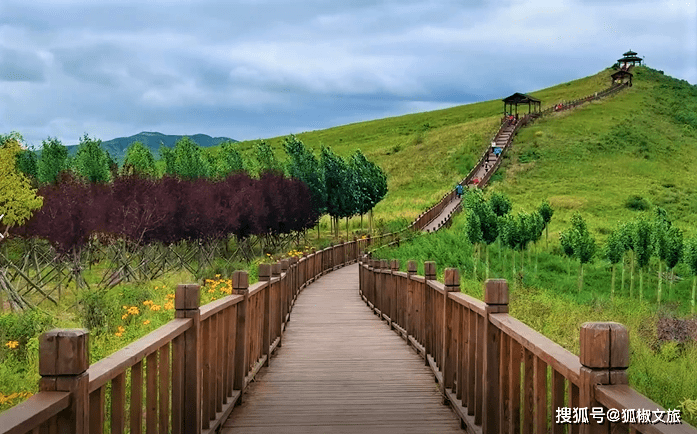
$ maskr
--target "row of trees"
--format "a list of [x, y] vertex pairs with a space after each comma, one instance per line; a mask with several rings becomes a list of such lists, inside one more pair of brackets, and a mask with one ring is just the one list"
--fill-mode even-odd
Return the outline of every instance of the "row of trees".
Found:
[[[188, 180], [203, 179], [224, 179], [233, 174], [250, 173], [261, 176], [265, 173], [283, 174], [306, 183], [310, 191], [312, 208], [317, 215], [329, 214], [335, 224], [342, 217], [346, 218], [367, 213], [387, 194], [386, 176], [382, 170], [357, 150], [348, 160], [338, 156], [329, 148], [323, 148], [318, 159], [296, 136], [292, 135], [283, 140], [283, 147], [288, 157], [287, 163], [281, 163], [270, 146], [263, 139], [254, 146], [254, 158], [246, 162], [233, 142], [223, 143], [216, 155], [206, 152], [188, 137], [181, 138], [173, 148], [161, 147], [159, 152], [164, 164], [164, 175]], [[136, 175], [153, 178], [159, 176], [156, 161], [150, 150], [141, 143], [135, 142], [127, 150], [123, 165], [119, 168], [115, 161], [101, 147], [101, 141], [85, 135], [81, 138], [76, 157], [68, 158], [67, 148], [54, 138], [45, 139], [40, 159], [34, 151], [24, 150], [17, 153], [17, 167], [39, 185], [55, 183], [62, 171], [71, 170], [75, 175], [93, 183], [107, 183], [121, 175]]]
[[[682, 230], [673, 225], [664, 209], [656, 208], [652, 217], [643, 216], [634, 220], [620, 223], [609, 236], [605, 245], [600, 249], [581, 215], [576, 212], [571, 219], [571, 226], [561, 231], [559, 237], [562, 252], [569, 260], [569, 275], [571, 258], [578, 260], [579, 267], [578, 280], [578, 291], [583, 289], [584, 266], [599, 256], [611, 265], [611, 296], [615, 295], [616, 267], [621, 264], [621, 288], [625, 287], [625, 263], [629, 269], [629, 297], [635, 297], [634, 277], [638, 268], [639, 280], [639, 299], [644, 300], [644, 275], [648, 270], [651, 258], [655, 258], [657, 280], [656, 299], [659, 304], [663, 299], [663, 280], [667, 277], [669, 281], [669, 289], [672, 293], [674, 277], [673, 270], [682, 260], [690, 269], [693, 275], [692, 296], [691, 305], [694, 312], [697, 293], [697, 237], [685, 241]], [[520, 212], [515, 215], [510, 214], [511, 206], [510, 200], [502, 193], [493, 193], [488, 202], [479, 190], [468, 192], [464, 202], [467, 213], [465, 231], [468, 239], [475, 247], [474, 274], [479, 260], [481, 245], [486, 247], [487, 278], [489, 265], [488, 246], [496, 241], [512, 251], [512, 266], [515, 273], [515, 252], [520, 252], [520, 268], [522, 269], [524, 256], [523, 251], [527, 250], [530, 261], [531, 244], [536, 246], [542, 235], [547, 229], [554, 211], [545, 200], [534, 213]]]

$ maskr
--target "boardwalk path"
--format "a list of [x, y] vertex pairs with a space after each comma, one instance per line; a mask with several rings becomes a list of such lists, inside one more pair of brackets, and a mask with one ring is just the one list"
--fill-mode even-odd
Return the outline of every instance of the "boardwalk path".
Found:
[[221, 433], [275, 433], [284, 432], [323, 433], [461, 433], [459, 420], [449, 407], [443, 405], [432, 373], [418, 355], [365, 305], [358, 294], [358, 265], [354, 264], [326, 275], [305, 289], [299, 296], [283, 339], [283, 344], [269, 366], [250, 387], [241, 405], [232, 412]]

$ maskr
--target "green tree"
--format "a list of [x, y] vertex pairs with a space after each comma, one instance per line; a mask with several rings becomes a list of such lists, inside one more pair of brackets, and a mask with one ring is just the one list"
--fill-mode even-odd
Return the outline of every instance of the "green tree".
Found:
[[73, 162], [76, 172], [82, 176], [90, 182], [97, 183], [107, 183], [111, 179], [110, 172], [109, 161], [105, 152], [101, 147], [101, 140], [92, 138], [85, 134], [80, 140], [76, 156]]
[[473, 259], [473, 279], [477, 280], [477, 265], [479, 261], [479, 246], [483, 239], [483, 234], [481, 228], [481, 222], [476, 212], [472, 210], [468, 210], [466, 222], [466, 235], [473, 247], [473, 252], [475, 252]]
[[610, 234], [604, 248], [604, 256], [610, 263], [612, 268], [611, 289], [611, 295], [614, 299], [615, 289], [615, 278], [616, 266], [623, 258], [625, 251], [625, 247], [621, 238], [620, 227]]
[[274, 172], [276, 173], [283, 172], [281, 164], [277, 159], [271, 147], [264, 140], [260, 140], [257, 144], [254, 145], [254, 154], [256, 162], [256, 169], [258, 176], [266, 172]]
[[184, 179], [196, 179], [209, 177], [210, 173], [210, 166], [208, 160], [203, 154], [201, 147], [188, 137], [185, 136], [177, 141], [174, 148], [174, 173]]
[[697, 237], [689, 239], [685, 244], [684, 251], [684, 259], [686, 263], [689, 267], [693, 276], [693, 281], [691, 299], [691, 314], [695, 315], [695, 306], [697, 291]]
[[36, 190], [31, 187], [29, 181], [25, 175], [17, 169], [16, 164], [17, 154], [23, 151], [17, 137], [0, 136], [0, 215], [5, 215], [0, 222], [4, 229], [0, 229], [5, 237], [11, 227], [22, 224], [31, 217], [32, 213], [43, 205], [42, 198], [36, 195]]
[[53, 183], [56, 181], [58, 174], [68, 168], [68, 150], [58, 139], [50, 137], [42, 141], [42, 148], [41, 157], [38, 163], [38, 181], [41, 183]]
[[575, 245], [574, 238], [574, 233], [573, 229], [569, 228], [569, 229], [561, 231], [559, 235], [560, 244], [562, 249], [563, 254], [567, 257], [567, 276], [570, 276], [570, 262], [572, 257], [574, 257], [574, 249]]
[[673, 270], [677, 263], [681, 260], [684, 246], [683, 239], [683, 235], [682, 231], [674, 226], [671, 226], [666, 235], [666, 254], [665, 261], [670, 274], [669, 298], [672, 298], [672, 293], [674, 277]]
[[548, 240], [548, 227], [552, 217], [554, 213], [554, 211], [550, 204], [545, 200], [538, 209], [538, 212], [542, 218], [544, 223], [545, 236], [547, 246]]
[[500, 234], [503, 244], [511, 250], [512, 271], [515, 275], [516, 270], [515, 261], [515, 250], [519, 249], [522, 244], [522, 233], [519, 221], [519, 219], [509, 214], [507, 214], [499, 218], [499, 222]]
[[36, 152], [26, 149], [22, 149], [17, 155], [16, 162], [17, 168], [28, 177], [31, 179], [36, 180], [38, 179], [38, 161]]
[[[624, 247], [624, 251], [629, 252], [630, 272], [630, 287], [629, 292], [630, 298], [633, 297], [634, 287], [634, 267], [635, 263], [634, 258], [634, 253], [633, 234], [635, 230], [635, 222], [633, 221], [622, 223], [619, 229], [619, 236]], [[625, 274], [624, 259], [623, 261], [621, 286], [622, 292], [624, 289]]]
[[657, 219], [652, 222], [650, 236], [651, 250], [656, 257], [658, 262], [657, 279], [657, 303], [660, 304], [662, 296], [662, 278], [661, 274], [663, 261], [667, 258], [667, 232], [669, 228], [669, 224], [664, 219]]
[[231, 174], [243, 173], [246, 172], [245, 162], [233, 141], [227, 141], [221, 144], [219, 160], [222, 168], [221, 173], [224, 177]]
[[[494, 192], [491, 196], [489, 202], [493, 212], [499, 219], [510, 212], [512, 206], [509, 198], [505, 194], [498, 192]], [[501, 238], [499, 235], [498, 240], [499, 262], [503, 264], [501, 257]]]
[[176, 156], [173, 149], [167, 147], [161, 142], [160, 147], [158, 152], [165, 165], [164, 173], [167, 175], [172, 175], [172, 176], [177, 174], [176, 163]]
[[294, 135], [284, 138], [283, 145], [285, 150], [289, 158], [287, 169], [290, 177], [300, 180], [306, 184], [310, 190], [312, 206], [319, 216], [327, 212], [327, 193], [324, 175], [320, 162], [310, 150], [305, 146], [303, 142]]
[[636, 257], [637, 264], [639, 267], [640, 289], [639, 297], [640, 301], [643, 301], [643, 277], [644, 271], [649, 262], [652, 252], [651, 239], [652, 225], [645, 219], [642, 218], [637, 220], [634, 227], [634, 231], [632, 235], [632, 241], [633, 247]]
[[138, 141], [134, 141], [127, 149], [123, 165], [121, 169], [122, 174], [128, 175], [137, 174], [144, 176], [154, 177], [157, 174], [154, 157], [151, 150]]
[[578, 289], [580, 293], [583, 286], [583, 265], [591, 261], [596, 249], [595, 240], [590, 235], [585, 222], [579, 213], [575, 213], [572, 217], [572, 229], [573, 233], [572, 237], [574, 254], [579, 261], [579, 285]]
[[337, 155], [329, 148], [326, 147], [322, 149], [320, 158], [327, 194], [327, 213], [331, 216], [334, 226], [335, 236], [338, 237], [338, 219], [344, 216], [344, 205], [348, 202], [343, 196], [347, 194], [347, 187], [346, 182], [348, 178], [347, 174], [348, 166], [344, 159]]

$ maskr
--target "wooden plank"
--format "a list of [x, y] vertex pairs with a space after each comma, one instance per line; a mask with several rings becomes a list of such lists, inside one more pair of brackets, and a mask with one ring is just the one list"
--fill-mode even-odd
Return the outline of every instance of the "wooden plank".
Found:
[[99, 433], [103, 431], [105, 416], [105, 387], [102, 387], [97, 390], [89, 394], [89, 432], [95, 433]]
[[172, 402], [172, 434], [182, 434], [183, 416], [184, 411], [183, 388], [184, 372], [183, 363], [185, 347], [185, 343], [184, 336], [177, 336], [172, 342], [172, 376], [171, 380]]
[[131, 383], [130, 406], [130, 434], [139, 434], [142, 432], [143, 412], [142, 404], [143, 388], [143, 383], [142, 362], [138, 361], [131, 369]]
[[[552, 414], [556, 417], [556, 409], [559, 408], [565, 407], [564, 401], [565, 381], [564, 377], [558, 372], [552, 369]], [[562, 434], [565, 430], [564, 425], [562, 424], [552, 423], [552, 430], [554, 434]]]
[[534, 404], [535, 400], [534, 391], [534, 354], [526, 348], [524, 350], [524, 356], [523, 405], [523, 434], [532, 434], [534, 425]]
[[170, 353], [169, 344], [165, 344], [159, 351], [159, 385], [158, 389], [159, 411], [159, 434], [169, 434], [170, 405], [170, 395], [169, 391], [170, 379]]
[[[578, 408], [580, 403], [580, 391], [577, 385], [570, 382], [569, 383], [568, 391], [569, 395], [568, 401], [569, 407], [574, 408]], [[570, 433], [574, 434], [578, 434], [580, 431], [580, 424], [572, 424], [570, 427]]]
[[507, 334], [502, 333], [500, 344], [500, 351], [499, 370], [500, 374], [499, 387], [500, 406], [499, 409], [499, 427], [502, 432], [508, 432], [511, 425], [511, 416], [510, 379], [510, 369], [509, 367], [511, 363], [510, 343], [511, 339]]
[[110, 426], [112, 434], [123, 434], [125, 429], [125, 414], [126, 392], [126, 374], [122, 373], [111, 381], [111, 420]]
[[522, 347], [513, 339], [509, 337], [510, 345], [509, 385], [509, 394], [511, 401], [511, 423], [509, 433], [512, 434], [516, 434], [520, 432], [521, 426], [521, 412], [522, 408], [521, 403], [521, 373]]
[[534, 392], [535, 396], [535, 424], [537, 433], [546, 433], [547, 431], [548, 414], [547, 397], [547, 365], [543, 360], [538, 357], [534, 357], [535, 380]]
[[203, 430], [210, 427], [211, 379], [211, 361], [210, 357], [211, 335], [211, 325], [212, 317], [206, 320], [201, 322], [201, 350], [202, 358], [201, 362], [202, 376], [202, 391], [201, 395], [202, 417], [201, 421]]
[[147, 356], [146, 361], [146, 415], [145, 419], [146, 423], [146, 434], [157, 434], [158, 418], [158, 408], [157, 404], [158, 392], [158, 355], [156, 351]]
[[241, 302], [243, 298], [241, 295], [233, 294], [224, 297], [220, 299], [214, 301], [200, 307], [200, 316], [201, 320], [206, 319]]

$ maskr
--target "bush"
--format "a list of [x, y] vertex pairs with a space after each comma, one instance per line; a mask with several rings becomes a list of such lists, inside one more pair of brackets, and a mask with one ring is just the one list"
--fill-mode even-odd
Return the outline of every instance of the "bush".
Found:
[[110, 320], [115, 317], [118, 311], [118, 307], [112, 297], [105, 291], [89, 291], [82, 294], [80, 302], [80, 318], [83, 326], [94, 333], [100, 333], [108, 329]]
[[15, 341], [18, 343], [17, 350], [22, 356], [26, 356], [26, 351], [27, 343], [38, 335], [52, 328], [53, 324], [53, 320], [50, 315], [37, 309], [31, 309], [22, 312], [0, 315], [0, 344], [5, 348], [4, 344], [10, 341]]
[[640, 196], [634, 195], [628, 198], [625, 203], [626, 208], [638, 211], [643, 211], [649, 209], [650, 205], [648, 201]]

